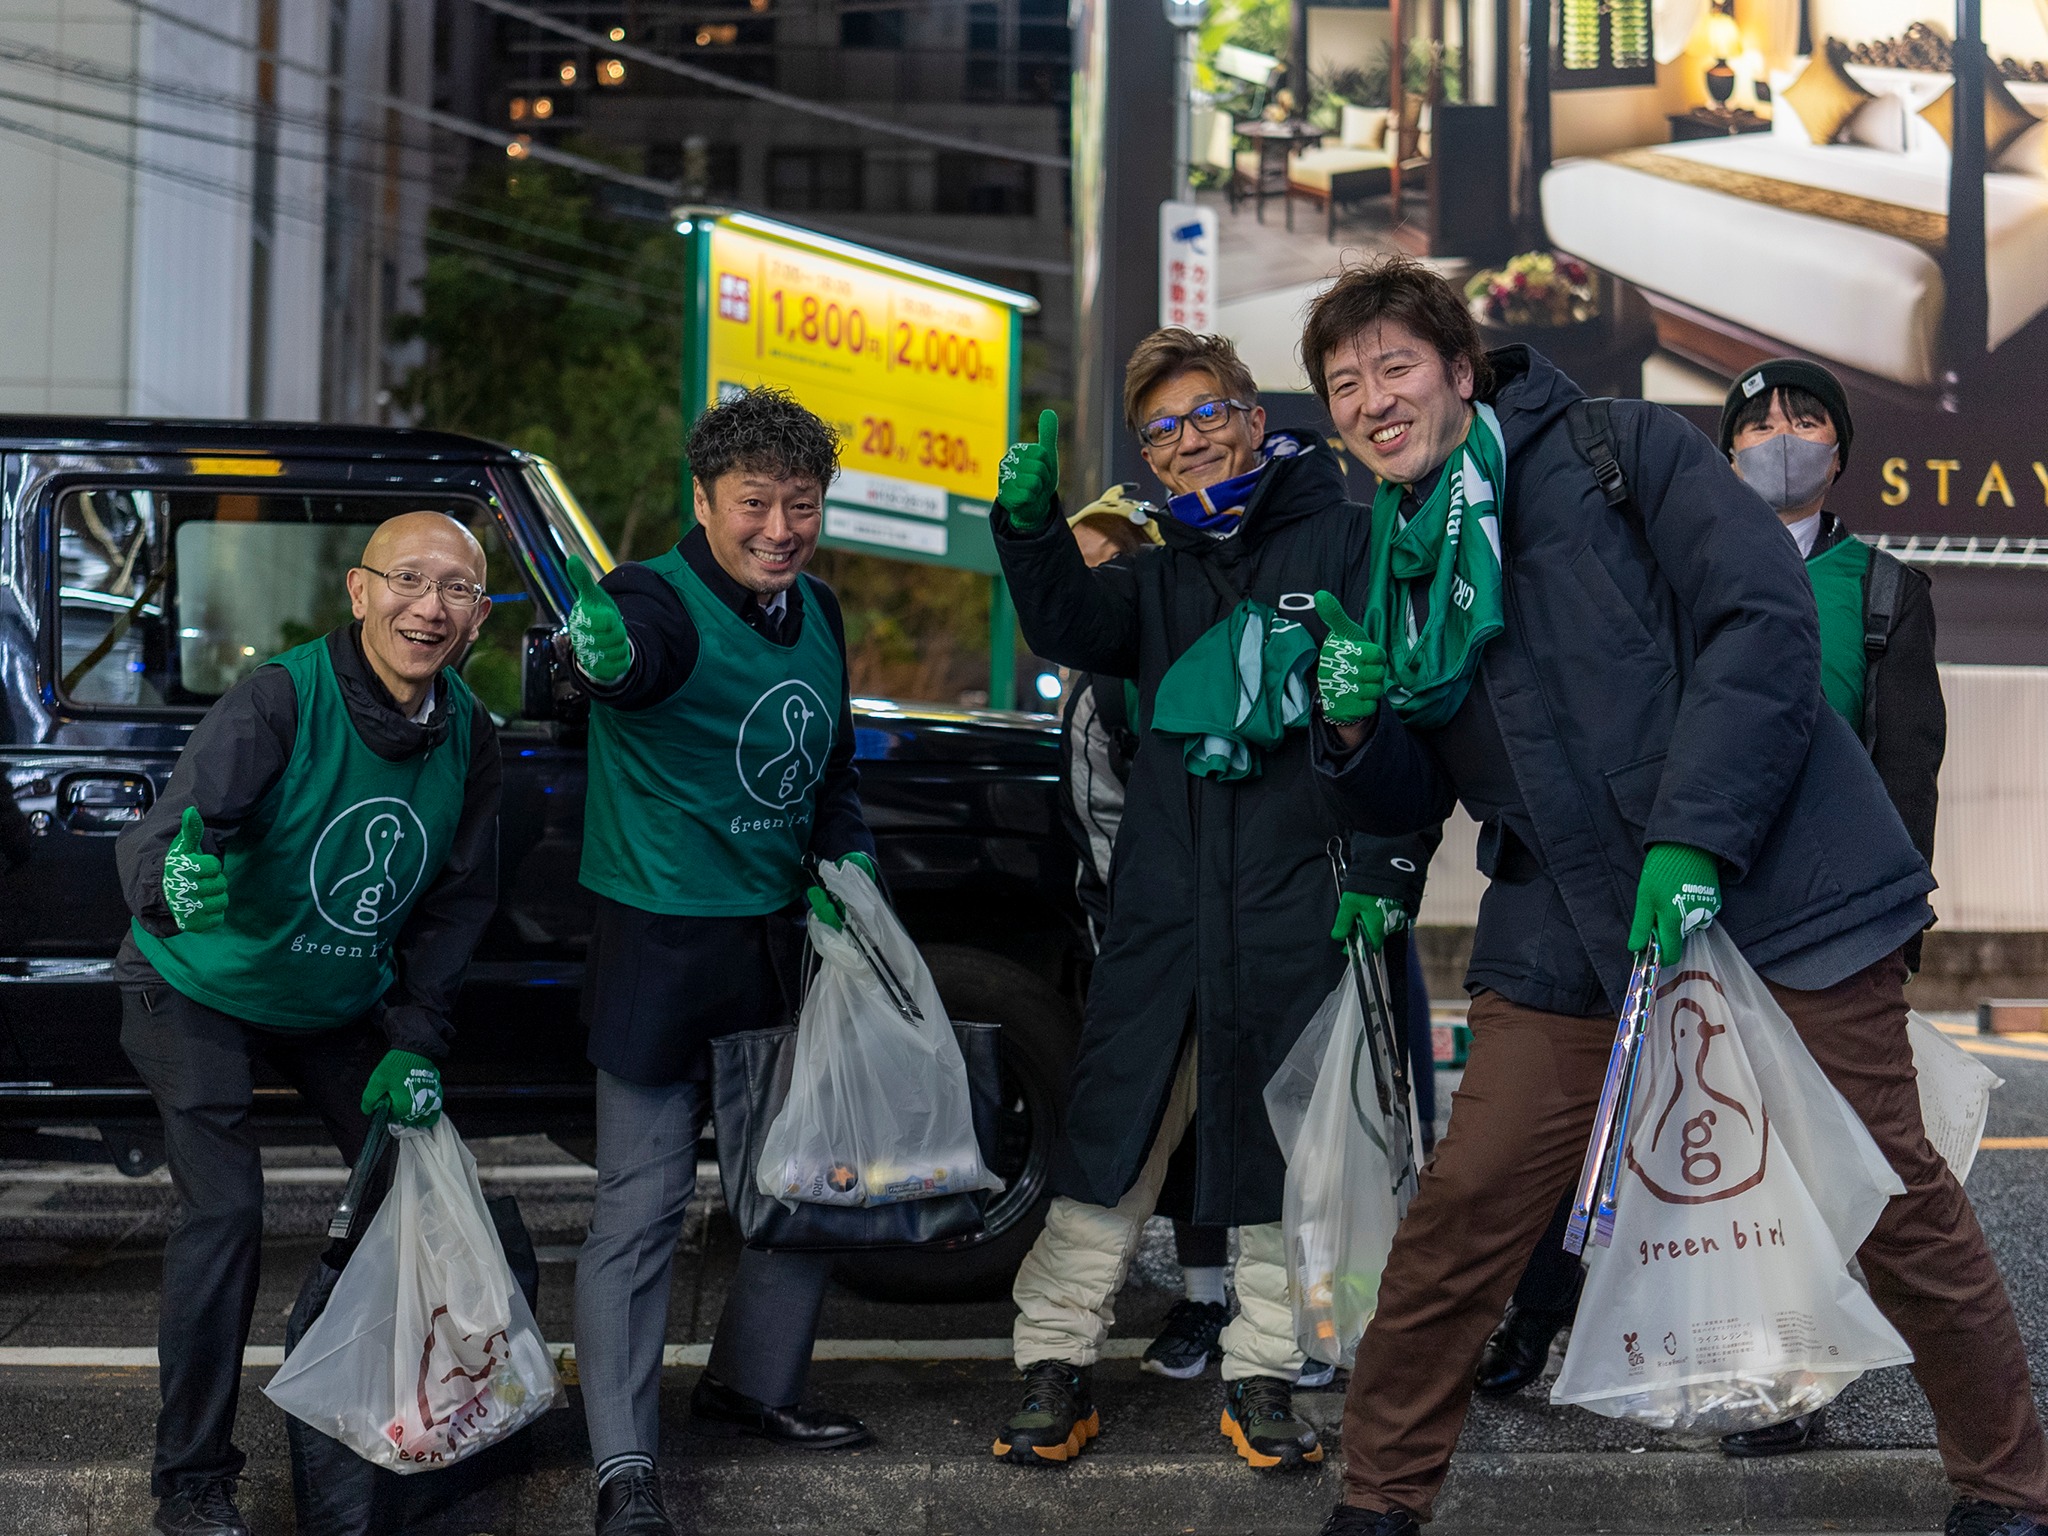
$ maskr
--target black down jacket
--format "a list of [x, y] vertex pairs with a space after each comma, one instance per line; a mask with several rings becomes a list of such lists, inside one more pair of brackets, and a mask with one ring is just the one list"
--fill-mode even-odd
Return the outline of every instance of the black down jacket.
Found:
[[[1178, 739], [1143, 734], [1131, 766], [1124, 816], [1111, 862], [1109, 919], [1091, 985], [1065, 1129], [1052, 1174], [1057, 1193], [1112, 1206], [1131, 1188], [1150, 1148], [1189, 1028], [1200, 1050], [1193, 1214], [1203, 1224], [1267, 1223], [1280, 1219], [1284, 1164], [1268, 1122], [1262, 1091], [1341, 974], [1342, 951], [1329, 937], [1337, 903], [1325, 847], [1345, 824], [1314, 786], [1305, 729], [1267, 756], [1261, 776], [1229, 784], [1188, 774]], [[1235, 605], [1225, 589], [1266, 603], [1323, 637], [1311, 600], [1324, 587], [1354, 604], [1363, 594], [1370, 512], [1347, 499], [1336, 456], [1321, 440], [1301, 434], [1302, 453], [1271, 462], [1234, 537], [1220, 541], [1168, 520], [1165, 543], [1088, 570], [1070, 533], [1057, 519], [1037, 536], [1014, 536], [998, 518], [998, 546], [1026, 637], [1036, 653], [1072, 667], [1137, 680], [1141, 720], [1150, 720], [1159, 683], [1170, 664]], [[1418, 903], [1426, 864], [1440, 833], [1434, 826], [1421, 837], [1353, 839], [1351, 887]]]
[[[1570, 437], [1565, 410], [1583, 392], [1538, 354], [1518, 345], [1492, 353], [1507, 463], [1503, 516], [1505, 632], [1484, 651], [1478, 682], [1487, 689], [1544, 868], [1558, 884], [1571, 924], [1617, 1009], [1631, 969], [1626, 942], [1645, 850], [1652, 842], [1688, 843], [1721, 861], [1725, 928], [1758, 971], [1919, 902], [1935, 885], [1854, 731], [1821, 700], [1819, 634], [1812, 591], [1795, 545], [1706, 437], [1671, 411], [1640, 401], [1615, 401], [1612, 426], [1635, 508], [1611, 508]], [[1421, 738], [1384, 710], [1358, 754], [1339, 762], [1318, 733], [1318, 776], [1355, 825], [1384, 835], [1439, 824], [1454, 800], [1451, 782]]]

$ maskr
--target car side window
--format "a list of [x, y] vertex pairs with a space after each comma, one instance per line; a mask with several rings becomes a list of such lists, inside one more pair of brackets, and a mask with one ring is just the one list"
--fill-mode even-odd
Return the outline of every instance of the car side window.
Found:
[[379, 522], [403, 511], [440, 510], [467, 524], [485, 545], [493, 610], [463, 667], [465, 677], [491, 711], [502, 718], [518, 713], [520, 637], [533, 609], [521, 576], [488, 509], [462, 497], [300, 494], [119, 487], [70, 489], [59, 498], [58, 691], [71, 705], [127, 711], [204, 707], [274, 656], [351, 620], [345, 577]]

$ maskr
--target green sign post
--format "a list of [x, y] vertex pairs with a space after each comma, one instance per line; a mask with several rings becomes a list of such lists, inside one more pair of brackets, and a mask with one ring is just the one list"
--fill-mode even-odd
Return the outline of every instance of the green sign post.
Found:
[[[990, 575], [990, 706], [1014, 708], [1014, 609], [999, 567], [989, 520], [999, 462], [1016, 435], [1021, 356], [1021, 316], [1038, 308], [1033, 297], [751, 214], [681, 208], [675, 228], [687, 243], [681, 403], [686, 432], [699, 413], [736, 390], [769, 384], [784, 388], [836, 428], [843, 441], [841, 474], [827, 495], [823, 544], [891, 558], [977, 571]], [[685, 517], [691, 504], [688, 463], [682, 486]]]

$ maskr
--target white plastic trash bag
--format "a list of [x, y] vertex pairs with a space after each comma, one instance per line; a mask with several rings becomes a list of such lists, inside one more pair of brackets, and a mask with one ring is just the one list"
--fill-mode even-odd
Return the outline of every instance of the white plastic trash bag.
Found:
[[508, 1264], [480, 1190], [473, 1160], [445, 1113], [427, 1132], [398, 1132], [397, 1168], [391, 1190], [338, 1280], [325, 1310], [306, 1332], [265, 1391], [279, 1407], [377, 1464], [405, 1474], [446, 1465], [502, 1439], [553, 1407], [560, 1389], [549, 1353]]
[[1911, 1353], [1846, 1265], [1901, 1184], [1856, 1114], [1807, 1052], [1790, 1022], [1722, 929], [1715, 925], [1687, 939], [1682, 966], [1663, 972], [1638, 1074], [1611, 1249], [1588, 1248], [1590, 1272], [1554, 1400], [1663, 1429], [1722, 1434], [1770, 1425], [1822, 1406], [1865, 1370], [1910, 1362]]
[[[798, 1202], [863, 1208], [1005, 1186], [984, 1163], [974, 1130], [966, 1067], [948, 1017], [922, 957], [872, 881], [858, 868], [827, 864], [818, 871], [825, 886], [847, 908], [847, 931], [810, 919], [809, 940], [822, 962], [801, 1009], [787, 1102], [765, 1133], [755, 1179], [760, 1192], [793, 1207]], [[922, 1019], [907, 1019], [851, 930], [855, 929], [911, 1000]]]
[[1380, 1110], [1355, 969], [1347, 966], [1344, 978], [1322, 1005], [1264, 1091], [1268, 1115], [1287, 1165], [1283, 1197], [1283, 1230], [1288, 1246], [1290, 1294], [1297, 1344], [1310, 1359], [1348, 1366], [1376, 1307], [1378, 1290], [1400, 1213], [1394, 1190], [1388, 1138], [1401, 1132]]
[[1958, 1183], [1965, 1181], [1979, 1149], [1992, 1090], [2003, 1085], [2003, 1080], [1916, 1013], [1908, 1015], [1908, 1031], [1918, 1082], [1923, 1122], [1927, 1137], [1948, 1164]]

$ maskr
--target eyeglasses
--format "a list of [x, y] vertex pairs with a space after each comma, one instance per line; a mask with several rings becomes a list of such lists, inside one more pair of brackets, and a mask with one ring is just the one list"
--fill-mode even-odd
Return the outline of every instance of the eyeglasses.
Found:
[[444, 602], [453, 607], [464, 608], [476, 606], [486, 596], [483, 587], [465, 580], [454, 578], [436, 580], [416, 571], [406, 570], [382, 571], [363, 565], [360, 569], [383, 578], [392, 592], [408, 600], [416, 599], [437, 590]]
[[1250, 411], [1254, 407], [1242, 401], [1224, 399], [1202, 402], [1183, 415], [1162, 416], [1142, 425], [1139, 430], [1141, 441], [1148, 447], [1164, 447], [1177, 442], [1182, 435], [1185, 425], [1191, 423], [1205, 436], [1214, 436], [1225, 429], [1232, 411]]

